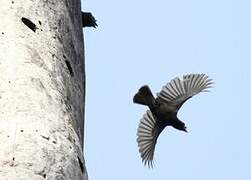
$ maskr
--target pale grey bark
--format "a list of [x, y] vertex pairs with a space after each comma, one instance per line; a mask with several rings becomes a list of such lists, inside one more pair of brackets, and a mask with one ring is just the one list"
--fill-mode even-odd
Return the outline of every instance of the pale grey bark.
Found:
[[36, 180], [43, 179], [78, 180], [87, 179], [82, 147], [84, 127], [84, 97], [85, 87], [84, 58], [83, 40], [81, 22], [80, 0], [1, 0], [0, 3], [0, 140], [0, 179], [6, 180]]

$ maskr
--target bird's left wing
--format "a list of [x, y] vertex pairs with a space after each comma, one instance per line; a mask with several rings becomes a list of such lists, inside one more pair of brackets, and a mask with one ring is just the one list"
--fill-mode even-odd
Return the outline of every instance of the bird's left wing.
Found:
[[156, 118], [151, 112], [150, 110], [147, 110], [146, 115], [145, 113], [143, 117], [140, 121], [137, 131], [137, 141], [142, 160], [143, 163], [148, 165], [148, 167], [153, 167], [153, 160], [156, 143], [159, 135], [163, 130], [166, 126], [165, 122], [159, 121]]
[[178, 112], [179, 109], [186, 100], [199, 93], [207, 91], [207, 89], [211, 87], [212, 83], [213, 85], [212, 79], [209, 79], [207, 75], [203, 74], [187, 74], [189, 75], [184, 75], [182, 80], [180, 80], [177, 76], [176, 78], [172, 80], [164, 86], [162, 88], [161, 92], [157, 94], [157, 100], [164, 102], [172, 106], [175, 106]]

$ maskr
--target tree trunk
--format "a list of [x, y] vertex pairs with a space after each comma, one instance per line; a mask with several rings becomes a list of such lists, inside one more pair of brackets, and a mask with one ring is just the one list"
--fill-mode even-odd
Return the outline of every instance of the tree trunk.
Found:
[[0, 5], [0, 121], [0, 179], [3, 180], [35, 180], [44, 179], [87, 180], [87, 176], [83, 154], [83, 148], [85, 85], [84, 58], [83, 40], [81, 19], [80, 0], [17, 0], [1, 0]]

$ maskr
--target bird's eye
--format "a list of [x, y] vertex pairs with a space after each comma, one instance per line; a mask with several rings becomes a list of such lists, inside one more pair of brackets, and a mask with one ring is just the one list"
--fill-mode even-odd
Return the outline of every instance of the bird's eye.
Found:
[[160, 105], [160, 103], [159, 102], [155, 100], [153, 104], [154, 104], [155, 107], [159, 107]]

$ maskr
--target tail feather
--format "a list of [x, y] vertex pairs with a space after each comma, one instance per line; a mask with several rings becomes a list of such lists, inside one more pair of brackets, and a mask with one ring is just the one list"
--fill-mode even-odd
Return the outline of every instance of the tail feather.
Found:
[[143, 85], [135, 95], [133, 99], [133, 102], [139, 104], [143, 105], [150, 106], [152, 105], [155, 99], [150, 89], [147, 85], [144, 85], [144, 87]]

